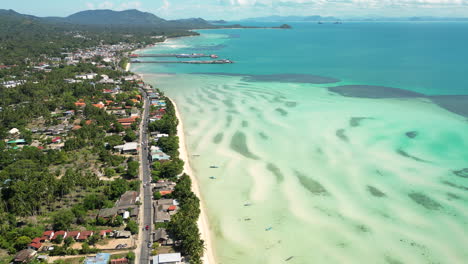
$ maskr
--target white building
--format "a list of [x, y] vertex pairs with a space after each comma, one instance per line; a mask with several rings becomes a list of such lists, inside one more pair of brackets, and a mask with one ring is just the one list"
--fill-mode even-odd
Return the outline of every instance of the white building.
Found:
[[154, 256], [153, 257], [153, 264], [178, 264], [182, 263], [182, 258], [180, 253], [169, 253], [167, 254], [161, 254]]
[[123, 145], [119, 145], [114, 147], [114, 149], [118, 150], [125, 154], [131, 153], [129, 154], [137, 153], [138, 149], [138, 142], [128, 142]]
[[76, 75], [75, 78], [77, 79], [90, 80], [94, 79], [97, 75], [96, 73], [87, 73], [89, 74]]
[[13, 129], [9, 130], [9, 134], [13, 135], [18, 134], [19, 134], [20, 131], [16, 128], [11, 128]]

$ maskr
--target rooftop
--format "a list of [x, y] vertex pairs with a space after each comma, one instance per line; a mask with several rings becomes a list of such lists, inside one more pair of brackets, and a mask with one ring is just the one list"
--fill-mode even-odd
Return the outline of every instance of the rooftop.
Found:
[[109, 261], [111, 254], [107, 253], [98, 253], [96, 256], [92, 257], [87, 257], [84, 262], [84, 264], [107, 264]]
[[166, 254], [160, 254], [153, 257], [153, 264], [172, 263], [176, 263], [181, 261], [181, 253], [170, 253]]

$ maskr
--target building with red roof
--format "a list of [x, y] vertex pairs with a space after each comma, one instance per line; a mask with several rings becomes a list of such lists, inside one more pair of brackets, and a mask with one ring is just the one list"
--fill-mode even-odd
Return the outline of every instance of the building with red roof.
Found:
[[122, 124], [125, 123], [130, 123], [130, 124], [135, 122], [138, 117], [136, 116], [128, 118], [126, 118], [118, 119], [118, 122]]
[[83, 99], [78, 100], [76, 103], [75, 101], [75, 106], [80, 107], [85, 107], [86, 105], [86, 104]]
[[56, 231], [52, 237], [51, 240], [55, 240], [58, 236], [62, 236], [64, 240], [67, 236], [67, 232], [65, 231]]
[[69, 231], [67, 235], [67, 237], [71, 237], [76, 240], [79, 235], [80, 235], [80, 231]]
[[102, 109], [106, 106], [101, 102], [100, 102], [96, 104], [93, 104], [93, 106], [98, 108]]
[[31, 243], [28, 245], [28, 249], [32, 249], [33, 250], [39, 251], [42, 246], [42, 243]]
[[45, 238], [46, 236], [49, 241], [54, 235], [54, 231], [50, 230], [48, 231], [43, 232], [43, 235]]
[[170, 194], [174, 191], [170, 190], [162, 190], [164, 191], [159, 191], [159, 193], [163, 196], [169, 194]]
[[113, 264], [126, 264], [128, 263], [128, 259], [126, 258], [121, 258], [117, 259], [112, 259], [110, 263]]
[[109, 230], [101, 230], [100, 232], [100, 236], [104, 238], [105, 236], [106, 238], [107, 234], [112, 233], [112, 230], [108, 229]]
[[94, 232], [92, 231], [81, 231], [79, 235], [77, 236], [76, 240], [81, 241], [87, 240], [88, 238], [94, 234]]

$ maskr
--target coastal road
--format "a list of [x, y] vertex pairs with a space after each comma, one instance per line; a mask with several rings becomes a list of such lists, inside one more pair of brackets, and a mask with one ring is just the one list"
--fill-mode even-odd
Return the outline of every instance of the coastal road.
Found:
[[[150, 104], [146, 92], [142, 91], [144, 103], [144, 108], [142, 116], [142, 122], [140, 128], [140, 167], [140, 178], [142, 182], [143, 189], [142, 198], [142, 206], [143, 210], [140, 214], [140, 232], [143, 232], [140, 236], [140, 242], [137, 248], [138, 253], [137, 254], [137, 264], [147, 264], [150, 262], [151, 254], [151, 249], [147, 246], [152, 240], [151, 235], [153, 227], [152, 220], [152, 202], [151, 179], [150, 163], [148, 159], [148, 152], [149, 148], [148, 139], [148, 117], [150, 108]], [[149, 230], [146, 230], [145, 226], [149, 226]]]

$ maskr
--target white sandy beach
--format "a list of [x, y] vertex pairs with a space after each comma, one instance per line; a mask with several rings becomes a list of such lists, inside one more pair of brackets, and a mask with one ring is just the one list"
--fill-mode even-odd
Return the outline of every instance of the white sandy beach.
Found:
[[190, 165], [189, 157], [185, 140], [183, 123], [177, 106], [173, 100], [169, 98], [173, 104], [175, 108], [177, 117], [179, 121], [177, 131], [177, 135], [179, 138], [179, 147], [180, 157], [184, 162], [184, 172], [189, 175], [192, 181], [192, 190], [195, 194], [200, 200], [200, 208], [201, 212], [200, 217], [198, 221], [198, 225], [200, 230], [201, 236], [205, 243], [205, 250], [203, 260], [202, 258], [204, 264], [216, 264], [215, 259], [213, 245], [212, 240], [210, 235], [210, 231], [208, 219], [206, 213], [206, 208], [199, 189], [199, 184]]

